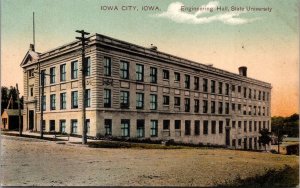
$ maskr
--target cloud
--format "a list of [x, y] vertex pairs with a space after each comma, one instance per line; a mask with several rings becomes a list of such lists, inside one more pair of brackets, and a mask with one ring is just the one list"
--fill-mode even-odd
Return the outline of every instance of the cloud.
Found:
[[200, 6], [201, 9], [198, 10], [194, 13], [186, 13], [189, 12], [189, 7], [184, 7], [187, 8], [184, 12], [180, 9], [185, 5], [183, 3], [179, 2], [175, 2], [170, 4], [168, 7], [167, 11], [158, 14], [154, 17], [167, 18], [178, 23], [200, 24], [204, 24], [213, 22], [215, 21], [219, 21], [224, 23], [225, 24], [236, 25], [249, 23], [254, 21], [258, 19], [259, 18], [249, 19], [239, 17], [241, 13], [242, 14], [246, 12], [239, 11], [241, 12], [226, 12], [224, 13], [207, 16], [204, 15], [206, 14], [210, 14], [215, 11], [215, 10], [219, 4], [220, 3], [216, 1], [212, 1], [205, 5]]

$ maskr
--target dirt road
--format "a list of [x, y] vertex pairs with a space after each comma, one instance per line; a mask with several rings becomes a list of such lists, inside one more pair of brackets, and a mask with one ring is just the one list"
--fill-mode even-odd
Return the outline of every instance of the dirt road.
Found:
[[279, 169], [285, 165], [294, 166], [298, 165], [298, 158], [295, 156], [286, 156], [263, 153], [236, 151], [220, 149], [176, 149], [172, 150], [154, 149], [114, 149], [90, 148], [79, 145], [63, 145], [48, 141], [43, 141], [36, 139], [2, 136], [1, 143], [1, 170], [0, 172], [2, 185], [49, 185], [120, 185], [124, 186], [129, 185], [152, 185], [209, 186], [223, 183], [229, 180], [233, 180], [239, 176], [243, 178], [265, 173], [265, 169], [275, 168]]

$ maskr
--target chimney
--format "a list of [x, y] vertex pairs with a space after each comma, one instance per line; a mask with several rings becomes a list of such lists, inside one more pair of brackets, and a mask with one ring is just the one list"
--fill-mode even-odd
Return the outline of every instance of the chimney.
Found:
[[247, 77], [247, 67], [246, 66], [243, 66], [239, 67], [239, 75]]
[[34, 44], [30, 44], [29, 50], [31, 51], [35, 51], [34, 46]]

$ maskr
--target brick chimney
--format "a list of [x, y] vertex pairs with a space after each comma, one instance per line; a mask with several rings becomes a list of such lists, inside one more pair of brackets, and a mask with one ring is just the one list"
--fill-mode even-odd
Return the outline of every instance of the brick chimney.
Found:
[[238, 68], [239, 70], [239, 75], [247, 77], [247, 67], [246, 66], [242, 66]]
[[34, 44], [30, 44], [29, 50], [31, 51], [35, 51]]

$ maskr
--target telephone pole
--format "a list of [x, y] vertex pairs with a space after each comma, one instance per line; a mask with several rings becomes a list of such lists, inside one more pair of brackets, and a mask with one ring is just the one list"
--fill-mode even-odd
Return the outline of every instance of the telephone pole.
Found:
[[76, 37], [76, 39], [78, 39], [81, 41], [82, 49], [81, 48], [82, 54], [81, 52], [82, 58], [82, 64], [81, 68], [82, 76], [82, 144], [87, 144], [87, 132], [86, 115], [86, 83], [85, 79], [86, 73], [86, 69], [85, 60], [86, 62], [85, 55], [85, 45], [89, 45], [87, 43], [89, 39], [85, 37], [91, 33], [86, 32], [83, 30], [76, 30], [76, 32], [81, 34], [81, 37]]
[[16, 84], [17, 93], [17, 97], [18, 109], [19, 123], [19, 136], [22, 136], [22, 126], [21, 113], [20, 98], [19, 96], [20, 92], [19, 94], [18, 84]]

